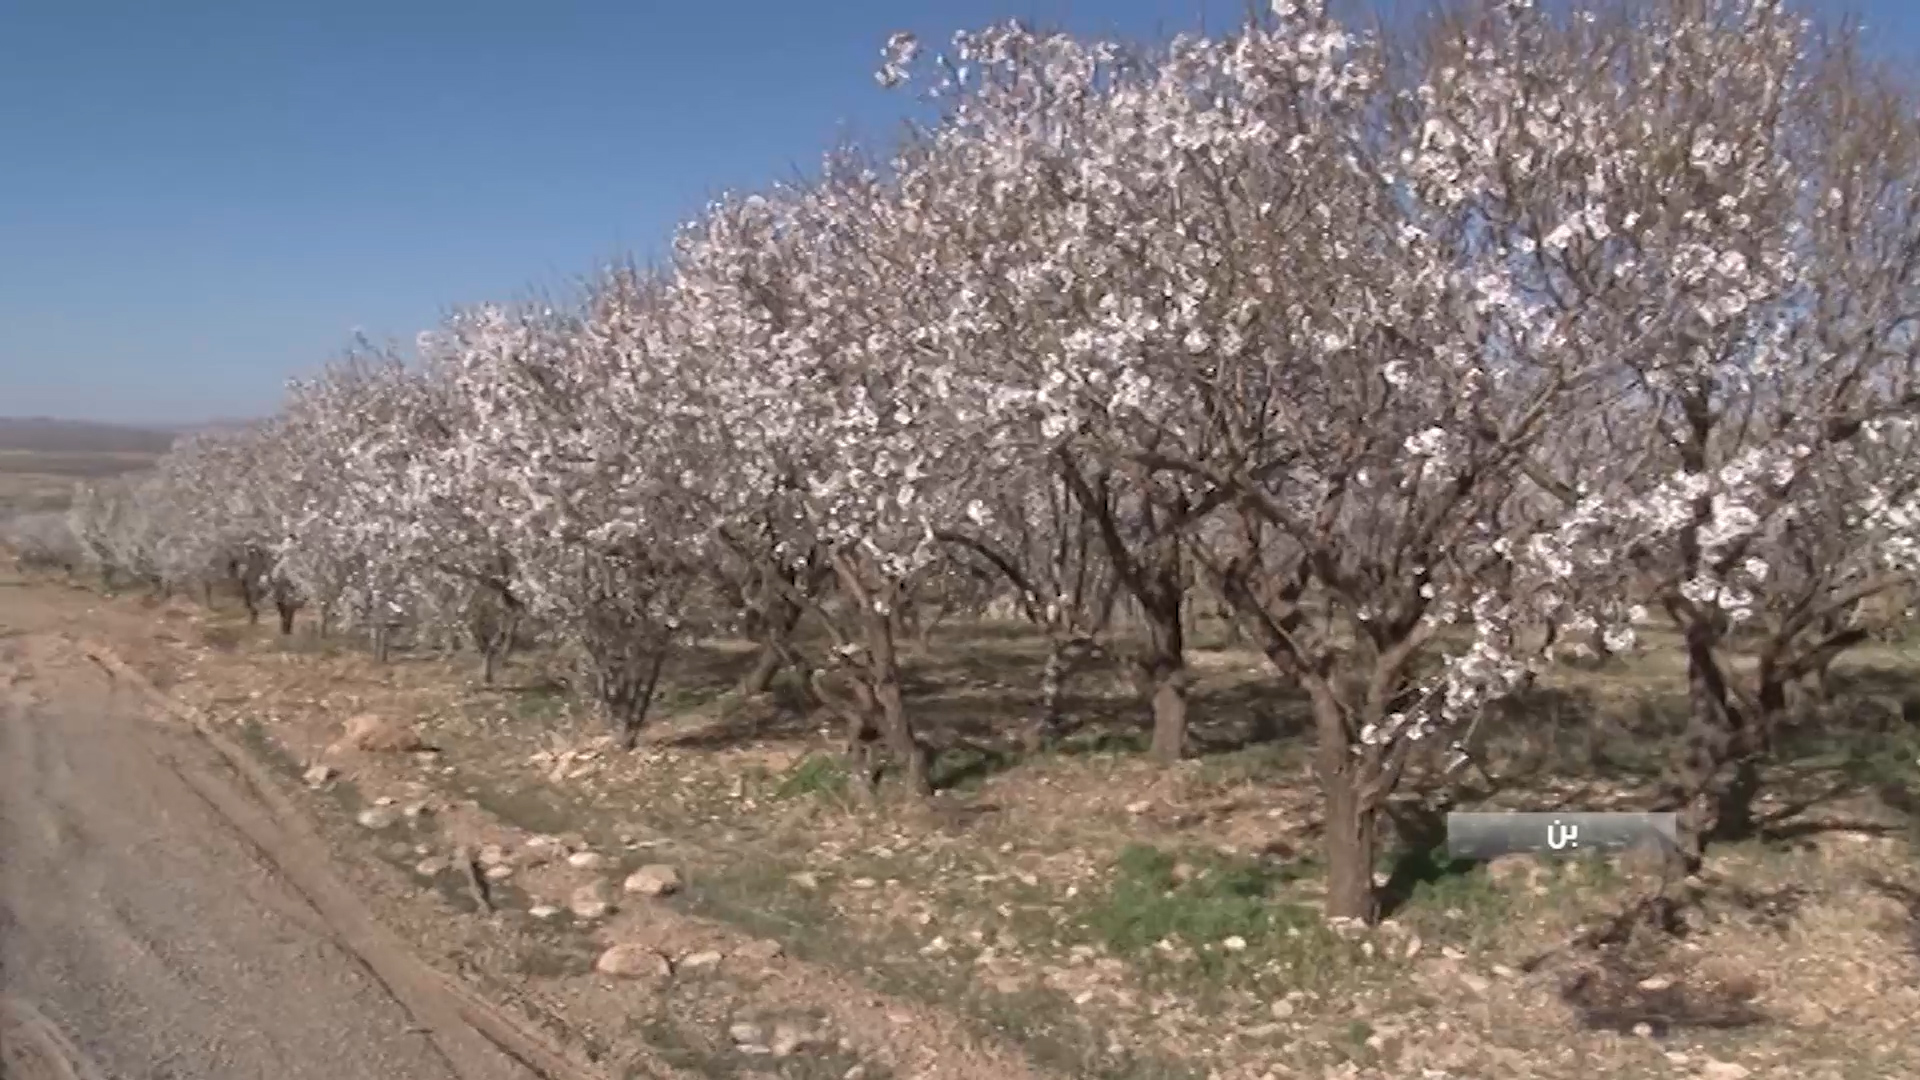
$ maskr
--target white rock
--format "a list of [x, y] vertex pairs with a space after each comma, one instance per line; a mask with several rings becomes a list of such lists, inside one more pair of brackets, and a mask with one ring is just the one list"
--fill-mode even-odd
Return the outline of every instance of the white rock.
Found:
[[1742, 1080], [1750, 1075], [1750, 1070], [1740, 1064], [1709, 1059], [1701, 1067], [1700, 1074], [1703, 1080]]
[[710, 950], [704, 950], [684, 956], [679, 962], [680, 968], [693, 969], [701, 969], [714, 967], [720, 964], [723, 958], [721, 952]]
[[555, 916], [561, 911], [557, 906], [547, 904], [539, 904], [528, 909], [528, 914], [537, 919], [547, 920]]
[[775, 1025], [772, 1037], [768, 1045], [775, 1057], [787, 1057], [812, 1045], [818, 1040], [813, 1032], [796, 1024], [782, 1022]]
[[1637, 984], [1638, 989], [1650, 992], [1664, 991], [1673, 985], [1673, 981], [1669, 978], [1662, 976], [1654, 976], [1641, 980]]
[[766, 1037], [764, 1031], [759, 1025], [743, 1022], [739, 1022], [731, 1025], [728, 1030], [729, 1038], [737, 1045], [755, 1045], [762, 1044]]
[[391, 796], [380, 796], [374, 800], [374, 805], [381, 807], [390, 807], [396, 804], [397, 800]]
[[790, 874], [789, 879], [796, 887], [807, 890], [816, 890], [819, 886], [819, 880], [817, 875], [807, 870]]
[[425, 877], [436, 877], [447, 868], [448, 864], [447, 860], [436, 857], [429, 857], [418, 862], [414, 868], [416, 873]]
[[605, 886], [596, 882], [575, 889], [569, 899], [568, 908], [575, 917], [583, 919], [599, 919], [613, 910], [613, 906], [606, 894]]
[[590, 870], [601, 869], [605, 864], [605, 857], [596, 852], [588, 850], [571, 853], [567, 860], [569, 865], [577, 869]]
[[388, 828], [394, 824], [398, 816], [394, 811], [387, 807], [376, 806], [362, 811], [357, 817], [357, 821], [361, 826], [373, 830], [380, 830]]
[[609, 948], [596, 960], [595, 970], [606, 975], [625, 978], [664, 977], [671, 975], [673, 966], [665, 956], [645, 946], [634, 944], [619, 944]]
[[639, 868], [626, 878], [622, 888], [627, 892], [650, 896], [663, 896], [676, 892], [682, 884], [680, 875], [674, 867], [663, 864], [652, 864]]
[[1285, 1029], [1284, 1025], [1272, 1021], [1257, 1024], [1241, 1029], [1240, 1035], [1247, 1038], [1260, 1040], [1269, 1039], [1282, 1034]]
[[513, 875], [513, 869], [510, 865], [500, 864], [485, 868], [484, 875], [490, 881], [501, 881]]
[[477, 860], [483, 867], [490, 867], [500, 865], [507, 861], [507, 856], [503, 846], [495, 844], [489, 844], [482, 847], [477, 854]]
[[378, 752], [409, 752], [424, 749], [424, 742], [411, 725], [372, 714], [361, 714], [348, 719], [345, 723], [341, 742], [351, 749]]
[[785, 948], [781, 942], [771, 939], [754, 939], [742, 944], [733, 954], [748, 961], [769, 962], [782, 956]]
[[337, 772], [333, 767], [323, 764], [316, 764], [305, 771], [302, 778], [306, 784], [313, 787], [317, 787], [326, 783], [336, 776]]

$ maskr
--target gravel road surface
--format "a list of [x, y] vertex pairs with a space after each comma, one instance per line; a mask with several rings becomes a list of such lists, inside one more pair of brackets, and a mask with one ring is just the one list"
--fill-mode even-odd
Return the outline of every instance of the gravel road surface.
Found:
[[[137, 698], [71, 653], [63, 662], [36, 661], [19, 637], [0, 643], [0, 1077], [17, 1080], [53, 1078], [233, 1078], [459, 1080], [473, 1072], [457, 1065], [332, 930], [326, 920], [203, 795], [207, 778], [230, 784], [235, 774], [192, 734], [151, 723]], [[504, 1058], [483, 1071], [500, 1077], [528, 1076]]]

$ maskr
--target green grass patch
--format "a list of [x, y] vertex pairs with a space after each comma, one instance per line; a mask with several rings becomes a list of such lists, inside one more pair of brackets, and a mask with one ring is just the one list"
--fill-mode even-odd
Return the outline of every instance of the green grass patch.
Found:
[[806, 757], [790, 769], [781, 779], [774, 791], [774, 798], [787, 799], [805, 796], [821, 796], [836, 799], [845, 798], [849, 787], [849, 777], [843, 762], [830, 756], [813, 754]]
[[1139, 952], [1167, 939], [1191, 945], [1216, 944], [1234, 936], [1250, 942], [1311, 923], [1309, 910], [1278, 898], [1281, 887], [1310, 873], [1307, 863], [1278, 864], [1208, 852], [1193, 853], [1184, 857], [1144, 844], [1134, 844], [1121, 851], [1110, 893], [1085, 916], [1086, 925], [1113, 951], [1123, 953]]

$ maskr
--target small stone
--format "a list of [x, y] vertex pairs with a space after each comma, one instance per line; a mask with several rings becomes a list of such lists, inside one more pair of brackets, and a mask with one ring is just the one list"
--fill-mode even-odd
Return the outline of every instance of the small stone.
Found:
[[1503, 964], [1495, 964], [1491, 966], [1491, 970], [1494, 975], [1501, 978], [1511, 978], [1515, 976], [1515, 970]]
[[1265, 1022], [1242, 1029], [1240, 1033], [1243, 1037], [1254, 1039], [1268, 1039], [1281, 1034], [1284, 1030], [1284, 1025], [1277, 1022]]
[[1465, 960], [1468, 956], [1463, 950], [1451, 945], [1444, 945], [1441, 950], [1442, 957], [1449, 960], [1458, 961]]
[[597, 870], [603, 868], [606, 862], [605, 857], [596, 852], [588, 850], [574, 852], [569, 855], [567, 860], [569, 865], [577, 869], [588, 870]]
[[1281, 999], [1271, 1003], [1269, 1012], [1276, 1019], [1287, 1019], [1294, 1015], [1296, 1007], [1293, 1001], [1289, 999]]
[[769, 962], [784, 955], [784, 947], [781, 942], [771, 939], [754, 939], [745, 943], [735, 950], [734, 955], [742, 959], [757, 962]]
[[758, 1025], [744, 1022], [731, 1024], [728, 1030], [729, 1038], [737, 1045], [755, 1045], [762, 1044], [766, 1038], [762, 1028]]
[[488, 881], [503, 881], [514, 873], [513, 869], [510, 865], [501, 864], [485, 868], [484, 875]]
[[380, 796], [374, 800], [374, 805], [381, 807], [390, 807], [396, 804], [397, 800], [391, 796]]
[[607, 895], [605, 885], [599, 882], [594, 882], [575, 889], [569, 898], [568, 909], [575, 917], [588, 920], [601, 918], [613, 910], [613, 905]]
[[1647, 1038], [1651, 1037], [1653, 1033], [1653, 1029], [1651, 1025], [1643, 1021], [1634, 1024], [1631, 1030], [1633, 1035], [1642, 1038]]
[[1475, 994], [1485, 994], [1490, 988], [1491, 982], [1482, 976], [1472, 972], [1461, 972], [1458, 977], [1460, 982]]
[[1703, 1080], [1742, 1080], [1750, 1075], [1750, 1069], [1737, 1063], [1709, 1059], [1701, 1065], [1700, 1074]]
[[1144, 800], [1129, 803], [1125, 808], [1127, 813], [1134, 815], [1139, 815], [1144, 813], [1151, 808], [1151, 803]]
[[439, 857], [429, 857], [418, 862], [414, 868], [416, 873], [424, 877], [436, 877], [446, 869], [449, 865], [447, 860]]
[[606, 975], [625, 978], [660, 977], [671, 976], [672, 966], [667, 957], [645, 946], [634, 944], [620, 944], [609, 948], [596, 960], [595, 970]]
[[676, 892], [682, 884], [680, 875], [674, 867], [663, 864], [651, 864], [638, 869], [626, 878], [622, 888], [627, 892], [650, 896], [664, 896]]
[[852, 888], [859, 889], [871, 889], [876, 887], [877, 883], [874, 878], [866, 877], [854, 878], [848, 883]]
[[784, 1058], [809, 1047], [817, 1040], [812, 1031], [795, 1024], [783, 1022], [775, 1025], [772, 1037], [768, 1044], [774, 1056]]
[[683, 957], [679, 962], [679, 967], [686, 969], [703, 969], [715, 967], [720, 964], [723, 958], [720, 952], [712, 950], [703, 950]]
[[303, 774], [303, 780], [309, 787], [317, 787], [325, 784], [336, 776], [337, 772], [333, 767], [323, 764], [317, 764], [307, 769]]
[[1243, 952], [1248, 946], [1247, 940], [1235, 934], [1224, 939], [1221, 944], [1226, 951], [1233, 952]]
[[389, 808], [376, 806], [362, 811], [357, 817], [357, 821], [362, 827], [372, 830], [380, 830], [385, 829], [393, 825], [397, 819], [397, 814]]
[[789, 879], [796, 887], [807, 890], [816, 890], [820, 885], [818, 877], [815, 873], [805, 871], [790, 874]]
[[425, 749], [424, 742], [410, 725], [373, 714], [360, 714], [345, 721], [342, 742], [351, 749], [373, 752], [411, 752]]
[[1672, 979], [1662, 976], [1653, 976], [1639, 981], [1636, 985], [1639, 990], [1650, 992], [1659, 992], [1670, 988], [1673, 984]]
[[402, 810], [403, 816], [409, 819], [416, 819], [431, 813], [431, 807], [425, 803], [415, 803], [405, 806]]
[[477, 854], [476, 859], [484, 867], [490, 867], [504, 864], [507, 860], [507, 856], [503, 846], [496, 844], [483, 845]]
[[559, 913], [560, 909], [552, 904], [540, 904], [529, 908], [528, 914], [534, 918], [544, 920], [551, 919]]
[[1406, 959], [1413, 959], [1421, 952], [1423, 945], [1422, 939], [1416, 934], [1409, 938], [1402, 953]]

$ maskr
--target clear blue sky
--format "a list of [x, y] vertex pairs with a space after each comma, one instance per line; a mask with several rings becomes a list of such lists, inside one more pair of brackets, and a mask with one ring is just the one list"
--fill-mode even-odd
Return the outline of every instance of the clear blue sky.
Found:
[[[532, 286], [561, 284], [613, 256], [657, 254], [673, 227], [714, 194], [811, 169], [839, 135], [884, 142], [908, 104], [871, 80], [883, 37], [902, 27], [940, 44], [955, 30], [1011, 17], [1134, 38], [1233, 22], [1245, 0], [755, 0], [587, 3], [582, 0], [227, 0], [0, 0], [0, 413], [136, 422], [184, 422], [270, 412], [286, 378], [326, 363], [359, 328], [377, 339], [410, 338], [450, 305], [520, 295]], [[1884, 42], [1920, 42], [1920, 0], [1854, 0]]]

